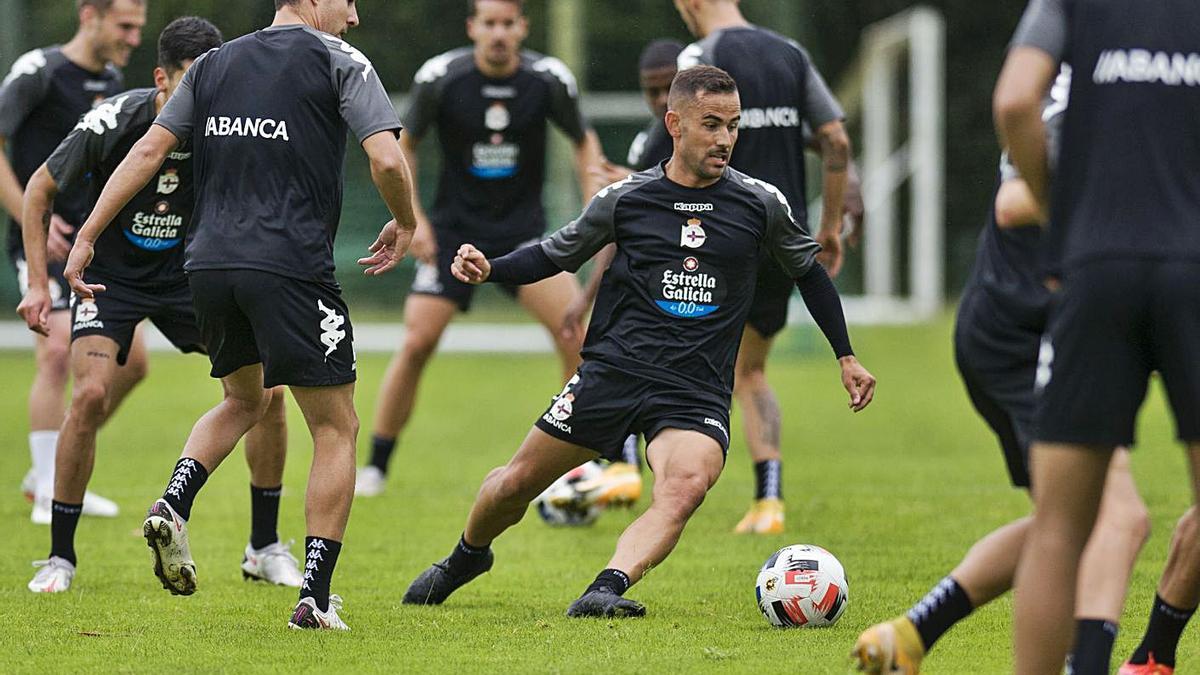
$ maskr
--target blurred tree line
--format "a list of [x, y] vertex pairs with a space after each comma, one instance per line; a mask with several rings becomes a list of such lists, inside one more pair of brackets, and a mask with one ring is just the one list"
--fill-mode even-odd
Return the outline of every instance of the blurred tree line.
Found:
[[[1023, 8], [1023, 2], [980, 3], [973, 0], [931, 0], [925, 3], [942, 11], [947, 20], [947, 262], [949, 293], [955, 293], [963, 282], [993, 187], [997, 150], [990, 116], [990, 94], [1008, 41]], [[358, 0], [362, 25], [347, 37], [371, 58], [388, 88], [398, 93], [408, 89], [413, 74], [427, 58], [465, 43], [466, 0]], [[636, 62], [642, 46], [651, 39], [667, 36], [685, 42], [691, 41], [670, 0], [577, 0], [582, 4], [587, 39], [583, 66], [577, 73], [584, 91], [636, 90]], [[834, 88], [855, 55], [863, 28], [915, 4], [912, 0], [741, 0], [747, 18], [803, 41]], [[124, 73], [129, 86], [149, 86], [154, 63], [157, 32], [174, 17], [193, 13], [213, 20], [229, 39], [269, 24], [274, 12], [271, 0], [148, 0], [148, 22], [143, 44]], [[0, 28], [0, 67], [6, 71], [13, 58], [26, 49], [68, 40], [76, 26], [74, 0], [0, 0], [0, 23], [10, 23], [9, 29]], [[357, 255], [353, 242], [368, 240], [387, 214], [372, 190], [359, 153], [351, 152], [347, 164], [347, 217], [343, 220], [339, 264], [350, 293], [359, 285], [349, 262]], [[532, 29], [527, 47], [550, 53], [549, 22], [556, 0], [526, 0]], [[621, 160], [636, 126], [599, 127], [609, 155]], [[0, 298], [7, 306], [15, 302], [10, 274], [0, 278]], [[387, 285], [407, 288], [406, 274]], [[574, 214], [554, 213], [551, 222], [560, 222]], [[425, 175], [423, 190], [431, 190], [433, 176]]]

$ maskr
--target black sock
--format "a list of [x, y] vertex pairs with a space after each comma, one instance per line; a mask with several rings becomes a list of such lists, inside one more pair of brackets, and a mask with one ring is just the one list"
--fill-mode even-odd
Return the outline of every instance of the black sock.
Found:
[[636, 467], [640, 470], [641, 466], [638, 435], [632, 434], [626, 438], [622, 448], [622, 460], [626, 463], [630, 464]]
[[460, 540], [451, 553], [449, 557], [449, 564], [452, 570], [468, 570], [476, 568], [490, 549], [490, 546], [478, 547], [468, 544], [465, 540], [465, 536], [460, 536]]
[[372, 452], [370, 461], [370, 465], [374, 466], [380, 470], [383, 474], [387, 475], [389, 461], [396, 445], [396, 438], [387, 438], [377, 435], [372, 435]]
[[209, 473], [199, 462], [191, 458], [181, 458], [177, 463], [169, 483], [162, 497], [183, 520], [187, 521], [190, 517], [190, 513], [195, 496], [207, 480]]
[[606, 589], [618, 595], [623, 595], [632, 584], [626, 573], [616, 569], [609, 568], [600, 572], [592, 583], [585, 592]]
[[781, 481], [781, 460], [766, 460], [755, 463], [754, 467], [756, 476], [756, 499], [773, 498], [782, 498]]
[[1131, 663], [1146, 664], [1152, 654], [1156, 662], [1174, 668], [1178, 642], [1189, 620], [1196, 611], [1196, 607], [1188, 610], [1173, 607], [1156, 595], [1155, 601], [1146, 632], [1141, 643], [1130, 658]]
[[1068, 672], [1072, 675], [1106, 675], [1110, 672], [1111, 656], [1114, 642], [1119, 626], [1109, 621], [1098, 619], [1079, 619], [1076, 623], [1075, 645], [1069, 656]]
[[77, 525], [82, 513], [82, 504], [68, 504], [52, 500], [52, 516], [51, 525], [52, 545], [49, 557], [59, 557], [67, 560], [74, 565], [77, 561], [74, 546], [74, 537]]
[[255, 549], [261, 549], [278, 541], [277, 527], [280, 498], [282, 490], [282, 486], [271, 488], [261, 488], [251, 485], [251, 502], [252, 530], [250, 540], [251, 547]]
[[328, 611], [331, 579], [342, 546], [341, 542], [319, 537], [306, 537], [306, 555], [304, 579], [300, 592], [300, 598], [312, 597], [321, 612]]
[[961, 586], [952, 578], [947, 576], [906, 614], [916, 627], [927, 652], [939, 638], [954, 624], [967, 616], [974, 610], [969, 598]]

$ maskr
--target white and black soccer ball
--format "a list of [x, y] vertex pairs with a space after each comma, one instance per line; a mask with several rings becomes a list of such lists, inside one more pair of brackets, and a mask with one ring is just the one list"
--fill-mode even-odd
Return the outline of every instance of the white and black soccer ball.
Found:
[[581, 483], [592, 481], [602, 475], [604, 470], [598, 462], [592, 461], [571, 470], [558, 479], [535, 500], [536, 509], [543, 521], [553, 526], [585, 526], [594, 523], [603, 509], [589, 499], [577, 486]]
[[843, 566], [832, 553], [818, 546], [808, 545], [793, 545], [784, 548], [772, 555], [761, 568], [756, 581], [756, 592], [759, 609], [772, 625], [781, 628], [831, 626], [839, 620], [848, 605], [848, 584]]

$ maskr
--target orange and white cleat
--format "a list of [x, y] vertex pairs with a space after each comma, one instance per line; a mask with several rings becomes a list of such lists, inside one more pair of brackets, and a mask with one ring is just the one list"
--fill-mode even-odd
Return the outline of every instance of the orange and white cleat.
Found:
[[1143, 664], [1137, 664], [1127, 661], [1118, 669], [1118, 675], [1174, 675], [1174, 667], [1159, 663], [1154, 658], [1154, 653], [1149, 653], [1147, 662]]
[[872, 626], [860, 635], [851, 654], [851, 660], [856, 669], [869, 675], [918, 675], [921, 662], [926, 654], [919, 634], [911, 621], [904, 615], [890, 621]]
[[577, 491], [585, 496], [585, 502], [606, 508], [620, 507], [629, 508], [640, 499], [643, 487], [642, 475], [635, 465], [623, 462], [615, 462], [608, 465], [600, 476], [592, 480], [580, 482], [576, 487]]
[[784, 502], [778, 498], [763, 498], [755, 501], [748, 512], [735, 527], [735, 533], [743, 534], [747, 533], [764, 534], [781, 534], [784, 530]]

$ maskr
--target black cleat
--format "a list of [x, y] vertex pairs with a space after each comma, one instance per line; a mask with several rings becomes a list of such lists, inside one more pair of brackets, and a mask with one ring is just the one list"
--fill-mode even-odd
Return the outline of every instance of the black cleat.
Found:
[[643, 617], [646, 613], [645, 607], [637, 602], [623, 597], [606, 588], [588, 591], [570, 605], [567, 611], [567, 617], [595, 617], [610, 618]]
[[435, 563], [417, 577], [408, 588], [402, 600], [402, 604], [433, 605], [440, 605], [457, 589], [491, 569], [494, 561], [494, 556], [490, 548], [473, 568], [455, 573], [450, 570], [449, 557]]

